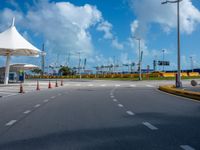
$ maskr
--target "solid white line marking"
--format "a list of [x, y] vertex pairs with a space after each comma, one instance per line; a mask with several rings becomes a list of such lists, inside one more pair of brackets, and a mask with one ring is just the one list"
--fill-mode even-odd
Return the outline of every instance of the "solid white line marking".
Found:
[[34, 106], [35, 108], [40, 107], [40, 104], [38, 104]]
[[125, 107], [121, 104], [118, 104], [118, 107]]
[[148, 87], [155, 87], [152, 85], [145, 85]]
[[88, 86], [95, 86], [93, 84], [89, 84]]
[[6, 126], [10, 126], [17, 122], [17, 120], [12, 120], [7, 123], [6, 122]]
[[153, 130], [157, 130], [159, 129], [148, 122], [143, 122], [143, 126], [144, 125], [150, 129]]
[[74, 86], [81, 86], [81, 84], [77, 84]]
[[27, 114], [31, 112], [30, 110], [26, 110], [25, 112], [24, 110], [24, 114]]
[[113, 99], [114, 102], [117, 102], [117, 99]]
[[103, 84], [100, 86], [104, 86], [103, 87], [107, 85]]
[[54, 99], [55, 97], [56, 96], [52, 96], [51, 99]]
[[121, 86], [117, 84], [118, 85], [114, 85], [117, 87]]
[[180, 145], [181, 148], [185, 150], [196, 150], [194, 148], [188, 145]]
[[127, 111], [125, 112], [129, 115], [133, 115], [135, 114], [131, 111]]
[[49, 101], [50, 100], [46, 99], [44, 101], [45, 103]]

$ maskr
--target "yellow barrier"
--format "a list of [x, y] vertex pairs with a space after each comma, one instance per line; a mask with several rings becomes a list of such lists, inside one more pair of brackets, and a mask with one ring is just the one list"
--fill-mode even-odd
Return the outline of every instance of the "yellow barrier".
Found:
[[198, 77], [199, 75], [199, 73], [197, 72], [189, 72], [189, 76], [192, 77]]
[[169, 93], [185, 97], [197, 100], [200, 100], [200, 92], [187, 91], [182, 89], [177, 89], [172, 85], [169, 85], [165, 86], [159, 86], [159, 90], [164, 91], [168, 93]]

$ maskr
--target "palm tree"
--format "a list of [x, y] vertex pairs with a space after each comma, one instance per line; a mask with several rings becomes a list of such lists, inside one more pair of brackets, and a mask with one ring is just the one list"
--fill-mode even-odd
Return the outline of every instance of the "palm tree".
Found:
[[68, 75], [72, 74], [72, 72], [71, 68], [70, 68], [67, 66], [62, 66], [59, 70], [59, 74], [64, 75]]

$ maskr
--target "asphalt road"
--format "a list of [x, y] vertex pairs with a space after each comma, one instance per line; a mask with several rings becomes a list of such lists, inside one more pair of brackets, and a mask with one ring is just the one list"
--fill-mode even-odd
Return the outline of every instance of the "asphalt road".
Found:
[[200, 103], [198, 102], [164, 93], [157, 90], [157, 83], [153, 82], [103, 81], [75, 81], [77, 82], [65, 83], [65, 86], [48, 90], [38, 91], [2, 98], [0, 100], [0, 150], [182, 150], [200, 150]]

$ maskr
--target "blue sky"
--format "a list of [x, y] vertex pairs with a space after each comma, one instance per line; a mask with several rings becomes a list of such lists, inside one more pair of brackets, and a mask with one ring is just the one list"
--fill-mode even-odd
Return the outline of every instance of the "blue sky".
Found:
[[[162, 60], [162, 49], [165, 49], [165, 60], [170, 61], [171, 65], [166, 69], [172, 69], [176, 68], [176, 53], [177, 49], [176, 40], [176, 4], [161, 5], [161, 0], [73, 0], [66, 1], [54, 0], [37, 0], [33, 1], [13, 0], [3, 0], [0, 6], [0, 32], [4, 31], [11, 23], [12, 17], [16, 17], [16, 26], [20, 33], [35, 46], [41, 49], [43, 43], [45, 43], [45, 51], [47, 52], [46, 61], [47, 65], [58, 63], [59, 64], [68, 64], [71, 66], [78, 66], [78, 57], [77, 52], [81, 52], [81, 59], [87, 58], [87, 68], [90, 69], [95, 66], [100, 65], [104, 65], [114, 63], [123, 64], [130, 62], [138, 62], [138, 42], [132, 38], [136, 36], [141, 38], [141, 48], [144, 52], [143, 63], [143, 69], [149, 64], [152, 69], [153, 59]], [[199, 52], [200, 26], [200, 2], [197, 0], [184, 0], [181, 4], [181, 54], [182, 68], [185, 69], [191, 68], [190, 58], [192, 55], [194, 67], [200, 68]], [[13, 57], [11, 62], [16, 63], [25, 62], [40, 65], [40, 58]], [[5, 62], [4, 58], [0, 56], [0, 65], [3, 66]]]

